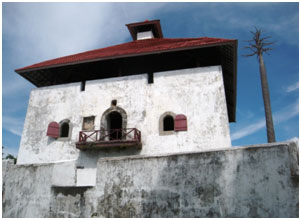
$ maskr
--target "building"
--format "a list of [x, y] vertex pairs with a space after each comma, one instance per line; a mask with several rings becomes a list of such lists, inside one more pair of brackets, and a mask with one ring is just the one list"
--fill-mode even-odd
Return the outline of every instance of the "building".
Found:
[[4, 217], [298, 217], [298, 148], [296, 143], [276, 143], [267, 145], [231, 148], [229, 129], [229, 122], [235, 122], [236, 90], [237, 40], [231, 40], [205, 37], [192, 39], [164, 39], [159, 20], [127, 24], [133, 40], [132, 42], [45, 61], [15, 71], [38, 87], [31, 92], [20, 148], [17, 165], [9, 161], [3, 161], [2, 204]]
[[[159, 20], [128, 24], [127, 27], [134, 41], [118, 45], [90, 51], [46, 61], [22, 68], [15, 71], [38, 87], [31, 92], [27, 113], [18, 156], [18, 164], [58, 163], [64, 161], [68, 161], [76, 167], [75, 174], [77, 178], [76, 185], [95, 184], [96, 164], [99, 158], [106, 157], [132, 155], [152, 155], [207, 150], [218, 148], [229, 148], [231, 144], [229, 128], [229, 122], [235, 121], [237, 40], [230, 40], [204, 37], [192, 39], [164, 39]], [[88, 183], [85, 176], [89, 176], [93, 183]]]
[[118, 45], [46, 61], [15, 70], [15, 71], [38, 87], [31, 92], [18, 158], [18, 164], [47, 163], [53, 163], [61, 161], [76, 160], [79, 167], [92, 166], [86, 164], [86, 160], [96, 162], [99, 157], [123, 155], [154, 155], [159, 154], [213, 149], [217, 146], [227, 148], [231, 146], [228, 122], [235, 122], [236, 84], [236, 60], [237, 40], [232, 40], [202, 37], [193, 39], [164, 39], [159, 20], [129, 24], [127, 26], [134, 41]]

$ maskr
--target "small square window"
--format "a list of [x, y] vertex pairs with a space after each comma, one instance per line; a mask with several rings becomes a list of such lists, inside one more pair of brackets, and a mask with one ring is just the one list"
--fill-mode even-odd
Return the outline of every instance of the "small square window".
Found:
[[94, 124], [95, 116], [90, 116], [88, 117], [84, 117], [83, 120], [83, 125], [82, 130], [89, 130], [87, 131], [91, 130], [94, 130]]

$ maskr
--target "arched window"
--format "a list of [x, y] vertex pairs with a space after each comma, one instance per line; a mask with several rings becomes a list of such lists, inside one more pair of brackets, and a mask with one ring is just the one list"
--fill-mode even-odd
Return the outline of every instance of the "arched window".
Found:
[[159, 135], [171, 135], [176, 133], [174, 132], [183, 131], [187, 131], [187, 119], [185, 115], [183, 114], [181, 114], [177, 115], [172, 112], [166, 112], [160, 116], [159, 123]]
[[50, 137], [54, 138], [58, 140], [69, 140], [71, 136], [72, 125], [68, 119], [64, 119], [66, 120], [62, 120], [60, 123], [54, 122], [49, 123], [47, 130], [47, 134], [46, 135]]
[[176, 115], [172, 112], [170, 112], [168, 111], [161, 115], [159, 121], [159, 135], [169, 135], [174, 134], [174, 119]]
[[60, 137], [68, 137], [69, 133], [69, 123], [65, 122], [61, 124], [60, 129]]
[[174, 129], [174, 118], [170, 115], [168, 115], [164, 117], [163, 122], [163, 131], [173, 131]]
[[63, 140], [69, 140], [71, 137], [72, 125], [70, 121], [71, 120], [65, 119], [63, 120], [59, 123], [60, 127], [59, 132], [60, 136], [59, 134], [59, 140], [65, 141]]

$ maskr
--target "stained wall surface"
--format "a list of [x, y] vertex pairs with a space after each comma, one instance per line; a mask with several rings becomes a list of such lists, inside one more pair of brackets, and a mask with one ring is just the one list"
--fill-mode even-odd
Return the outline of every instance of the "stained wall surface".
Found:
[[[213, 66], [154, 73], [154, 84], [147, 84], [147, 74], [90, 81], [86, 82], [85, 91], [80, 91], [80, 83], [75, 83], [34, 89], [31, 93], [18, 156], [18, 164], [51, 163], [74, 160], [81, 166], [89, 168], [96, 168], [97, 160], [102, 157], [133, 155], [152, 155], [170, 153], [206, 150], [220, 148], [226, 148], [231, 146], [229, 127], [221, 66]], [[75, 146], [82, 128], [84, 117], [95, 116], [95, 129], [99, 130], [101, 126], [101, 119], [104, 112], [111, 107], [112, 100], [117, 100], [117, 106], [125, 110], [127, 117], [127, 128], [138, 128], [142, 134], [142, 149], [121, 149], [109, 151], [92, 151], [80, 152]], [[159, 117], [166, 112], [172, 112], [176, 114], [183, 114], [187, 116], [188, 130], [175, 133], [171, 135], [159, 136]], [[72, 129], [69, 140], [59, 140], [46, 136], [48, 124], [53, 121], [58, 122], [69, 119]]]
[[136, 156], [99, 159], [97, 165], [97, 178], [95, 187], [65, 187], [55, 186], [50, 182], [54, 173], [54, 164], [34, 165], [15, 165], [7, 161], [3, 161], [3, 217], [299, 217], [299, 181], [298, 148], [295, 142], [287, 142], [245, 147], [241, 147], [218, 150], [150, 156]]

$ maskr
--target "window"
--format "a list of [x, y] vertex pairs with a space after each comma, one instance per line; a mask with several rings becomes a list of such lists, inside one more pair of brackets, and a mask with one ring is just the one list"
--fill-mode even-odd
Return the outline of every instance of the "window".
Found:
[[54, 122], [49, 123], [47, 130], [47, 134], [46, 135], [50, 137], [55, 138], [59, 140], [69, 140], [71, 136], [71, 124], [69, 120], [67, 119], [63, 120], [60, 123]]
[[60, 137], [68, 137], [69, 133], [69, 124], [66, 122], [65, 122], [61, 124], [60, 129]]
[[166, 112], [160, 116], [159, 123], [159, 135], [168, 135], [175, 134], [175, 132], [182, 131], [187, 131], [187, 119], [185, 115], [181, 114], [177, 115], [172, 112]]
[[174, 119], [176, 115], [172, 112], [166, 112], [160, 116], [159, 123], [159, 135], [169, 135], [174, 134]]
[[59, 140], [69, 140], [69, 139], [71, 136], [71, 124], [69, 120], [68, 119], [64, 119], [66, 120], [62, 120], [59, 124], [60, 124], [60, 135]]
[[174, 120], [172, 116], [168, 115], [164, 117], [163, 122], [163, 131], [170, 131], [174, 130]]
[[95, 116], [90, 116], [88, 117], [84, 117], [83, 120], [83, 125], [82, 130], [84, 130], [89, 131], [94, 130], [95, 126], [94, 127]]

